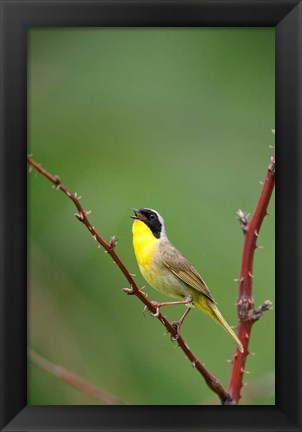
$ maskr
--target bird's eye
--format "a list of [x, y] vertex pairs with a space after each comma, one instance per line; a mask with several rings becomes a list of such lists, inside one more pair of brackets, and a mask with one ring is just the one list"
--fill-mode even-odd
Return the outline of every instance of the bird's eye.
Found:
[[156, 218], [157, 217], [153, 214], [150, 215], [150, 220], [155, 220]]

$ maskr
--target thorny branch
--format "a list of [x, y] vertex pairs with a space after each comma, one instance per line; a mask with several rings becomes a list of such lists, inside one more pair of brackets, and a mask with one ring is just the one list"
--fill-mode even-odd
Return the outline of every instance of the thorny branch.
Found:
[[248, 216], [241, 210], [237, 211], [237, 216], [244, 234], [244, 241], [239, 282], [238, 311], [239, 322], [238, 327], [238, 336], [244, 347], [243, 354], [236, 348], [232, 361], [232, 368], [228, 390], [231, 397], [231, 404], [238, 404], [240, 397], [240, 392], [243, 385], [243, 377], [245, 370], [245, 366], [247, 355], [249, 354], [248, 347], [251, 332], [253, 325], [262, 315], [266, 311], [270, 309], [272, 305], [270, 301], [266, 300], [260, 307], [254, 308], [254, 301], [252, 293], [254, 252], [257, 247], [257, 240], [264, 217], [268, 214], [267, 209], [275, 184], [275, 151], [271, 159], [258, 203], [252, 218], [248, 222]]
[[[60, 190], [72, 200], [78, 211], [75, 215], [77, 219], [85, 225], [93, 237], [107, 252], [120, 269], [129, 283], [131, 288], [124, 288], [124, 292], [129, 295], [134, 295], [139, 298], [152, 313], [156, 315], [157, 309], [137, 285], [129, 272], [114, 250], [117, 242], [116, 238], [112, 237], [109, 243], [102, 238], [88, 220], [89, 211], [85, 211], [79, 202], [79, 198], [76, 194], [72, 194], [66, 186], [61, 181], [59, 177], [51, 174], [35, 161], [28, 154], [27, 159], [28, 163], [51, 182], [57, 190]], [[167, 318], [160, 312], [156, 317], [165, 327], [168, 333], [170, 333], [172, 340], [176, 341], [179, 346], [190, 361], [193, 367], [195, 367], [204, 379], [209, 388], [219, 396], [222, 404], [230, 403], [230, 397], [216, 377], [211, 374], [197, 358], [187, 344], [182, 336], [177, 334], [177, 330]]]

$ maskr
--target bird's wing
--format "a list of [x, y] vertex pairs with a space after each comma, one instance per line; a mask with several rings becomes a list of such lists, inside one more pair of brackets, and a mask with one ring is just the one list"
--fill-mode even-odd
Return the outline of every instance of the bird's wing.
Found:
[[180, 279], [188, 285], [194, 289], [200, 292], [213, 302], [216, 303], [211, 294], [205, 282], [194, 268], [181, 254], [172, 244], [170, 244], [169, 253], [163, 253], [163, 262], [168, 269], [172, 272]]

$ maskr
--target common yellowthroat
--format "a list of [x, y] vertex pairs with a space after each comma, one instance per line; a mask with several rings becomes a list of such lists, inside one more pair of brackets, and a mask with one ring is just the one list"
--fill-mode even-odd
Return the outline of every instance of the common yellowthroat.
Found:
[[173, 297], [178, 299], [178, 301], [170, 302], [153, 302], [157, 309], [156, 315], [159, 315], [159, 307], [178, 304], [185, 304], [188, 308], [180, 320], [175, 323], [178, 336], [180, 327], [191, 308], [195, 306], [211, 318], [225, 329], [235, 341], [240, 351], [243, 352], [243, 346], [218, 309], [215, 301], [203, 279], [193, 267], [173, 245], [167, 238], [164, 221], [160, 214], [154, 210], [146, 208], [142, 208], [138, 210], [134, 209], [134, 216], [130, 216], [134, 219], [132, 230], [133, 234], [133, 244], [136, 258], [141, 272], [144, 278], [151, 286], [167, 296]]

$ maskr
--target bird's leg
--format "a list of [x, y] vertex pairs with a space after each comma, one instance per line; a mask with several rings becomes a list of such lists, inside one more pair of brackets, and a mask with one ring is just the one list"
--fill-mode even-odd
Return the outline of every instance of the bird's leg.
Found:
[[175, 328], [177, 333], [176, 334], [175, 338], [172, 338], [176, 340], [177, 340], [180, 334], [180, 328], [184, 321], [184, 320], [191, 310], [191, 306], [190, 308], [189, 306], [182, 316], [178, 321], [175, 321], [171, 323], [174, 328]]
[[[191, 296], [186, 299], [181, 301], [167, 302], [158, 302], [152, 301], [151, 303], [156, 307], [156, 311], [155, 313], [151, 313], [152, 316], [158, 317], [160, 308], [164, 306], [169, 306], [183, 304], [189, 304], [192, 302], [192, 298]], [[145, 306], [144, 309], [144, 313], [148, 311], [149, 310], [147, 306]]]

